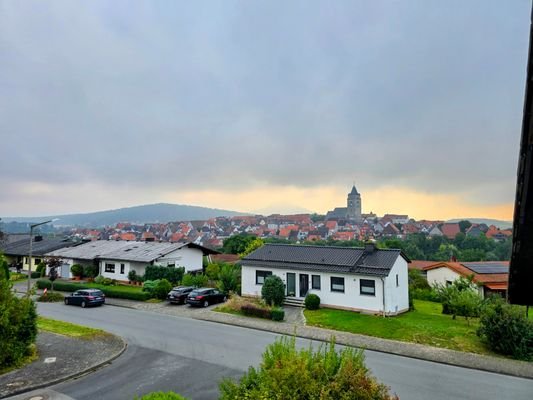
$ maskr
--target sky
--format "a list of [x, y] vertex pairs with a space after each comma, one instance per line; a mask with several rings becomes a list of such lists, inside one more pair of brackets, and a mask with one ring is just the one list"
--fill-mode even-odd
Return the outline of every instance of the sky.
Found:
[[203, 206], [258, 213], [324, 212], [346, 204], [346, 196], [354, 183], [362, 196], [363, 212], [408, 214], [417, 219], [446, 219], [466, 216], [512, 220], [525, 83], [531, 9], [530, 1], [442, 0], [368, 1], [172, 1], [0, 1], [0, 216], [39, 216], [93, 211], [162, 202]]

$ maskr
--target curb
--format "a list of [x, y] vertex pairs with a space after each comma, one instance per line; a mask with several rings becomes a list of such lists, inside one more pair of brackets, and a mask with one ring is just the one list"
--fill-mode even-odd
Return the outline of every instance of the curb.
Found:
[[[240, 327], [274, 333], [295, 336], [301, 338], [327, 343], [334, 337], [337, 344], [406, 357], [453, 366], [512, 376], [529, 379], [533, 379], [533, 364], [525, 361], [513, 360], [440, 348], [367, 336], [338, 331], [333, 332], [319, 327], [304, 327], [282, 323], [277, 326], [259, 326], [248, 321], [236, 321], [228, 318], [223, 321], [211, 319], [209, 315], [200, 315], [194, 319]], [[305, 330], [314, 330], [315, 335]]]
[[[10, 393], [8, 397], [12, 397], [26, 393], [32, 391], [40, 389], [60, 383], [73, 379], [75, 379], [100, 369], [109, 364], [123, 354], [127, 348], [127, 342], [121, 337], [113, 335], [121, 341], [123, 345], [121, 349], [114, 355], [108, 359], [90, 367], [85, 370], [69, 375], [56, 379], [43, 383], [32, 385], [16, 391], [12, 393]], [[4, 398], [8, 398], [6, 397], [0, 397], [0, 399]]]

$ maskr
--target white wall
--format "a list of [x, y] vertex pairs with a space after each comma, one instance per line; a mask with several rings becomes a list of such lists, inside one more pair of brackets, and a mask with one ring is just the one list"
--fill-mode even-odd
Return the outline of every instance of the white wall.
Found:
[[427, 270], [427, 279], [428, 283], [432, 286], [438, 283], [439, 284], [446, 285], [447, 281], [452, 282], [462, 276], [461, 275], [450, 269], [446, 267], [441, 267]]
[[[396, 260], [389, 274], [385, 279], [385, 308], [387, 313], [394, 314], [409, 310], [408, 269], [408, 265], [403, 257], [399, 256]], [[396, 275], [398, 275], [398, 286], [396, 283]]]
[[[321, 300], [321, 305], [326, 306], [351, 309], [376, 313], [383, 312], [383, 289], [382, 280], [378, 277], [350, 274], [285, 270], [268, 267], [247, 266], [242, 265], [242, 295], [261, 296], [262, 285], [256, 285], [256, 270], [269, 271], [281, 278], [286, 285], [286, 272], [296, 273], [296, 294], [299, 295], [299, 273], [309, 275], [309, 293], [317, 294]], [[408, 309], [407, 263], [402, 258], [403, 264], [397, 261], [394, 267], [394, 288], [387, 289], [395, 292], [402, 291], [402, 293], [387, 295], [388, 299], [387, 312], [392, 313], [404, 311]], [[360, 279], [369, 279], [375, 281], [375, 296], [360, 294]], [[331, 292], [331, 277], [344, 277], [345, 293]], [[321, 290], [311, 289], [312, 279], [311, 275], [321, 275]], [[395, 278], [397, 272], [400, 278], [400, 287], [396, 289]]]
[[168, 254], [154, 261], [154, 265], [171, 265], [175, 263], [175, 267], [184, 267], [186, 272], [193, 270], [197, 270], [202, 269], [203, 251], [199, 249], [195, 248], [189, 248], [185, 246]]

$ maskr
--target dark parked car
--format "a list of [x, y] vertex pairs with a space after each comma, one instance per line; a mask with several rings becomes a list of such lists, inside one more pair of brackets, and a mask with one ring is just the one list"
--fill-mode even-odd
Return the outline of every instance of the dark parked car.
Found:
[[79, 305], [84, 308], [90, 306], [103, 305], [105, 302], [105, 297], [104, 293], [100, 290], [96, 289], [86, 289], [82, 290], [79, 290], [64, 298], [64, 303], [67, 305]]
[[192, 306], [201, 306], [206, 307], [212, 304], [223, 302], [225, 302], [227, 298], [225, 294], [216, 289], [208, 288], [201, 288], [193, 290], [188, 296], [186, 302]]
[[181, 287], [176, 287], [171, 290], [168, 294], [167, 296], [167, 300], [172, 304], [185, 304], [187, 297], [190, 292], [194, 290], [194, 287], [190, 287], [180, 286]]

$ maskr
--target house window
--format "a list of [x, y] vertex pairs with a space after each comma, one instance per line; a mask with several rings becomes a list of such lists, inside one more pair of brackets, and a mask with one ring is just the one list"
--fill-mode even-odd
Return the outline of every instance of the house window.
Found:
[[106, 263], [105, 266], [105, 272], [114, 273], [115, 271], [115, 264], [110, 264]]
[[40, 264], [42, 260], [40, 258], [36, 258], [35, 261], [35, 263], [36, 265]]
[[396, 287], [399, 287], [399, 277], [397, 273], [396, 276]]
[[273, 274], [272, 273], [271, 271], [263, 271], [257, 270], [256, 273], [256, 284], [261, 285], [263, 284], [266, 278], [267, 277]]
[[125, 272], [125, 264], [121, 263], [120, 270], [120, 274], [124, 274]]
[[344, 292], [344, 278], [338, 277], [331, 277], [331, 291], [334, 292]]
[[361, 279], [360, 282], [360, 294], [362, 295], [366, 295], [375, 296], [375, 282], [376, 281], [372, 280]]
[[312, 275], [312, 289], [320, 290], [321, 288], [321, 279], [320, 275]]

